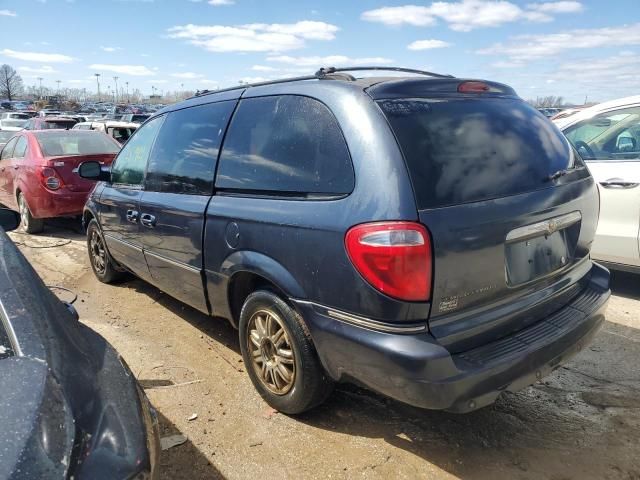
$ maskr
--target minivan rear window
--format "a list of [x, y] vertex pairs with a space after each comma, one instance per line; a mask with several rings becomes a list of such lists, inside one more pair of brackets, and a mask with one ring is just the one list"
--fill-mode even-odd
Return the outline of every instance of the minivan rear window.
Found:
[[420, 99], [382, 100], [378, 102], [396, 136], [406, 161], [419, 209], [435, 208], [462, 203], [480, 201], [532, 191], [550, 186], [549, 175], [573, 166], [573, 155], [569, 144], [556, 127], [532, 107], [519, 99], [485, 98], [476, 99], [463, 98], [449, 99]]

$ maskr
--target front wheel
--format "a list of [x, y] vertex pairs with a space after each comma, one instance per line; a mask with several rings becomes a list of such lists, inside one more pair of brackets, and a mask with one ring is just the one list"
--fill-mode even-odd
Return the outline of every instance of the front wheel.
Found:
[[89, 257], [93, 272], [100, 282], [107, 283], [111, 283], [122, 278], [124, 274], [116, 269], [115, 265], [108, 252], [105, 245], [104, 238], [95, 219], [91, 219], [87, 228], [87, 244]]
[[275, 409], [287, 414], [299, 414], [316, 406], [324, 401], [331, 392], [333, 383], [326, 375], [318, 357], [306, 327], [298, 313], [279, 297], [270, 291], [261, 290], [253, 293], [247, 298], [241, 310], [239, 326], [240, 344], [244, 362], [252, 382], [264, 400]]
[[32, 215], [26, 200], [23, 193], [21, 191], [18, 196], [18, 204], [21, 218], [21, 222], [22, 228], [26, 233], [32, 234], [41, 233], [44, 229], [44, 220], [35, 218]]

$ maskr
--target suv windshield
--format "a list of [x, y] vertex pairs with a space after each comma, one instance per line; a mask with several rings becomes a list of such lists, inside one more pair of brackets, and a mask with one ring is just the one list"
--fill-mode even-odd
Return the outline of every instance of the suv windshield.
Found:
[[102, 133], [98, 132], [85, 132], [70, 130], [71, 131], [58, 132], [36, 133], [36, 137], [45, 156], [89, 155], [98, 154], [114, 154], [119, 151], [119, 147], [109, 137]]
[[403, 152], [420, 209], [434, 208], [461, 203], [474, 202], [532, 191], [550, 186], [549, 176], [572, 166], [573, 158], [571, 148], [560, 132], [545, 118], [533, 108], [521, 100], [500, 98], [415, 99], [383, 100], [378, 102], [388, 119]]

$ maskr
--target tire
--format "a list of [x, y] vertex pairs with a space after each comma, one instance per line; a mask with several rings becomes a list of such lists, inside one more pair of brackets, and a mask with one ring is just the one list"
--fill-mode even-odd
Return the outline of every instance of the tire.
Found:
[[270, 291], [260, 290], [249, 295], [243, 305], [240, 316], [239, 329], [240, 345], [243, 358], [247, 371], [255, 388], [270, 406], [285, 414], [300, 414], [322, 403], [332, 391], [333, 383], [326, 375], [311, 341], [310, 335], [300, 315], [279, 297]]
[[44, 229], [44, 219], [37, 219], [32, 216], [30, 209], [26, 200], [22, 192], [18, 193], [18, 204], [21, 217], [21, 223], [22, 229], [27, 233], [32, 234], [41, 233]]
[[114, 262], [107, 251], [103, 236], [96, 220], [92, 219], [89, 223], [87, 229], [87, 243], [88, 253], [92, 269], [98, 280], [104, 283], [112, 283], [124, 277], [124, 272], [119, 271], [116, 267]]

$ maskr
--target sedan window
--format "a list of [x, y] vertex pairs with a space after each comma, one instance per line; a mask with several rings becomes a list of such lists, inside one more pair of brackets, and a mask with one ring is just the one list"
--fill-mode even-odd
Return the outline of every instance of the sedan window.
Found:
[[568, 128], [564, 133], [583, 158], [587, 160], [635, 160], [640, 158], [640, 107], [631, 107], [602, 113]]

